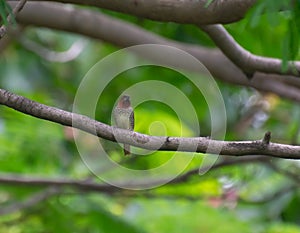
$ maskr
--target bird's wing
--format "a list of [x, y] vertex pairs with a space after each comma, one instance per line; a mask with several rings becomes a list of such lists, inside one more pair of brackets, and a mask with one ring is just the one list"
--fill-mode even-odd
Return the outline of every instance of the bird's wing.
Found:
[[134, 130], [134, 112], [132, 109], [130, 116], [129, 121], [130, 119], [130, 130]]

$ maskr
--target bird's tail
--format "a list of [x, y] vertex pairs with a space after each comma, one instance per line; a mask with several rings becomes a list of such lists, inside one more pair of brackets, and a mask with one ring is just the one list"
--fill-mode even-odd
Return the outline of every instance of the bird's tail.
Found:
[[130, 155], [131, 154], [130, 149], [130, 145], [126, 144], [124, 144], [124, 155], [127, 156], [125, 155]]

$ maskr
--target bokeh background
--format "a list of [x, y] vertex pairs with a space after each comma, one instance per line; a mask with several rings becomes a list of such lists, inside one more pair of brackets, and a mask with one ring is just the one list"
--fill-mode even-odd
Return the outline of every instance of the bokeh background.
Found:
[[[39, 232], [89, 232], [93, 233], [130, 232], [158, 233], [167, 232], [229, 232], [296, 233], [300, 231], [299, 161], [254, 156], [240, 158], [221, 156], [213, 168], [203, 175], [198, 175], [198, 169], [203, 159], [203, 154], [196, 154], [189, 165], [182, 174], [187, 174], [175, 181], [154, 189], [137, 191], [109, 188], [105, 191], [87, 187], [83, 184], [106, 185], [85, 166], [77, 150], [72, 133], [70, 128], [23, 114], [0, 105], [0, 233]], [[22, 36], [18, 38], [11, 36], [1, 48], [0, 65], [0, 87], [41, 103], [71, 111], [74, 97], [82, 79], [92, 66], [106, 56], [120, 49], [112, 44], [71, 33], [26, 25], [22, 30]], [[136, 123], [135, 130], [139, 132], [154, 135], [191, 136], [209, 136], [211, 128], [210, 115], [207, 104], [201, 92], [186, 78], [177, 72], [166, 68], [149, 66], [131, 69], [119, 75], [107, 86], [99, 99], [95, 115], [97, 120], [110, 125], [112, 109], [121, 93], [134, 84], [149, 80], [162, 80], [180, 89], [188, 98], [196, 111], [201, 130], [200, 135], [196, 134], [188, 117], [180, 122], [175, 111], [163, 103], [148, 100], [135, 108]], [[225, 102], [227, 118], [227, 128], [225, 140], [254, 140], [261, 139], [266, 131], [272, 131], [272, 141], [283, 143], [299, 144], [300, 109], [296, 103], [271, 93], [263, 93], [251, 88], [234, 85], [216, 80]], [[298, 33], [292, 34], [290, 24], [294, 20], [292, 12], [273, 13], [268, 4], [269, 13], [257, 15], [260, 10], [258, 4], [240, 22], [225, 26], [231, 35], [244, 47], [255, 54], [286, 59], [292, 56], [291, 47], [286, 44], [291, 36], [299, 43]], [[210, 48], [215, 47], [207, 36], [194, 26], [171, 23], [162, 23], [108, 11], [100, 10], [105, 14], [133, 24], [167, 38]], [[99, 139], [111, 159], [125, 167], [140, 170], [158, 167], [170, 159], [174, 153], [161, 151], [139, 156], [136, 148], [135, 155], [124, 157], [120, 146], [115, 143]], [[34, 184], [31, 179], [49, 181], [48, 184]], [[87, 147], [94, 147], [88, 136], [85, 142]], [[190, 157], [191, 153], [179, 153], [183, 157]], [[65, 185], [55, 185], [55, 181], [62, 182], [67, 181]], [[294, 56], [299, 59], [298, 52]]]

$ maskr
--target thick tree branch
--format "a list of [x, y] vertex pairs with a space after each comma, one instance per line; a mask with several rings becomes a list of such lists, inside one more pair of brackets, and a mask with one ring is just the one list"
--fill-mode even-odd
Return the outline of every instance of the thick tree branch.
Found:
[[63, 125], [70, 126], [111, 141], [116, 141], [115, 135], [118, 135], [118, 143], [125, 143], [134, 146], [150, 150], [181, 151], [216, 154], [237, 156], [250, 155], [267, 155], [280, 158], [300, 159], [300, 146], [293, 146], [284, 144], [272, 143], [270, 142], [266, 144], [264, 140], [248, 141], [222, 141], [212, 140], [205, 137], [192, 137], [188, 138], [182, 137], [151, 136], [139, 133], [113, 127], [97, 121], [85, 116], [69, 112], [56, 108], [41, 104], [18, 95], [14, 94], [0, 88], [0, 104], [5, 105], [16, 110], [35, 117], [55, 122]]
[[[222, 12], [228, 12], [231, 16], [234, 8], [238, 6], [238, 13], [241, 9], [241, 5], [249, 7], [256, 1], [223, 1], [221, 5], [217, 0], [212, 2], [209, 7], [205, 7], [206, 1], [177, 1], [173, 0], [165, 1], [142, 1], [136, 0], [127, 2], [128, 6], [124, 1], [116, 3], [116, 8], [121, 9], [128, 9], [131, 4], [133, 5], [134, 11], [125, 12], [133, 15], [137, 12], [143, 12], [142, 15], [146, 12], [154, 13], [155, 17], [153, 19], [160, 21], [171, 21], [178, 16], [178, 20], [174, 20], [175, 22], [182, 23], [191, 23], [199, 25], [212, 39], [228, 58], [244, 71], [247, 76], [252, 77], [255, 72], [273, 73], [280, 74], [284, 73], [290, 75], [300, 75], [300, 62], [289, 62], [288, 65], [287, 71], [283, 72], [282, 69], [282, 63], [281, 59], [269, 58], [252, 54], [239, 45], [221, 25], [204, 25], [207, 24], [211, 24], [211, 22], [204, 22], [199, 19], [201, 15], [205, 19], [209, 19], [205, 14], [200, 12], [200, 9], [205, 9], [205, 12], [209, 12], [217, 15], [223, 15], [218, 13], [218, 9], [222, 8]], [[115, 10], [112, 3], [107, 4], [107, 1], [96, 1], [92, 0], [83, 2], [79, 0], [73, 0], [69, 1], [60, 1], [70, 3], [92, 5], [94, 6], [107, 8]], [[197, 17], [193, 21], [193, 12], [196, 12]], [[165, 12], [166, 9], [172, 13], [171, 15]], [[226, 6], [228, 6], [230, 5], [229, 11], [226, 10]], [[188, 20], [184, 17], [184, 16], [188, 16]], [[145, 8], [143, 8], [143, 4], [145, 4]], [[144, 9], [139, 9], [140, 6]]]
[[149, 1], [139, 0], [124, 0], [120, 1], [102, 0], [49, 0], [53, 2], [69, 3], [93, 6], [101, 8], [124, 13], [154, 20], [170, 22], [197, 24], [214, 24], [219, 23], [224, 24], [238, 21], [244, 17], [246, 12], [256, 3], [256, 0], [240, 0], [212, 1], [208, 7], [207, 4], [207, 0], [153, 0]]
[[272, 92], [289, 99], [300, 102], [300, 80], [295, 77], [280, 75], [270, 75], [256, 72], [251, 82], [247, 79], [243, 72], [229, 60], [217, 49], [210, 49], [198, 46], [181, 43], [164, 38], [129, 23], [95, 12], [88, 10], [72, 8], [64, 6], [64, 4], [38, 3], [28, 2], [23, 10], [18, 15], [17, 20], [23, 24], [47, 27], [55, 29], [73, 32], [88, 36], [93, 38], [100, 39], [121, 47], [126, 47], [134, 45], [149, 43], [160, 44], [171, 46], [184, 50], [194, 56], [202, 62], [216, 78], [228, 82], [240, 85], [253, 87], [261, 91]]

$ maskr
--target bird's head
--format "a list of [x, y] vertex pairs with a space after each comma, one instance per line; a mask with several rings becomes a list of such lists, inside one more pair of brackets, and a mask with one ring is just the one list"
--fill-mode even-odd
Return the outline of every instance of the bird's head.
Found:
[[127, 95], [123, 95], [123, 97], [122, 95], [118, 103], [118, 107], [125, 108], [127, 108], [131, 106], [130, 98], [131, 97]]

